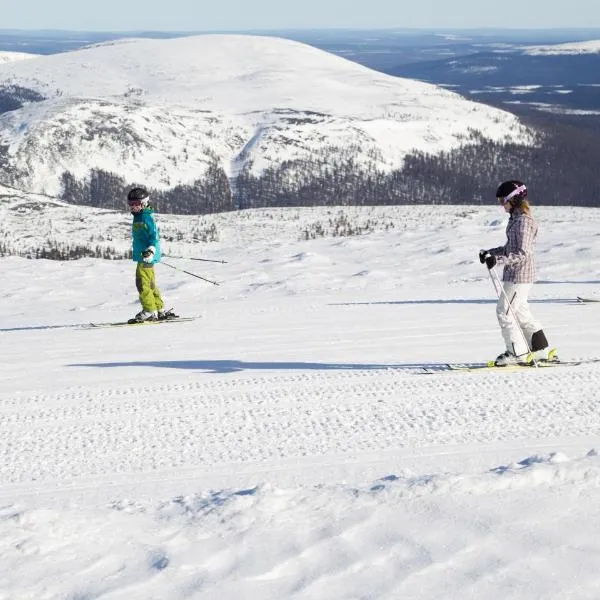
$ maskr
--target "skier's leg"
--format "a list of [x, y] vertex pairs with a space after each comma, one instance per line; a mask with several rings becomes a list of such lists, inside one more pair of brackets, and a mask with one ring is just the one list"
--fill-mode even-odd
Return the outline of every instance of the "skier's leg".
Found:
[[[513, 305], [517, 319], [528, 341], [529, 346], [536, 359], [544, 359], [548, 358], [548, 351], [549, 343], [543, 330], [542, 325], [531, 313], [528, 301], [528, 295], [531, 288], [531, 284], [517, 284], [518, 289], [514, 304]], [[552, 352], [556, 353], [556, 349]]]
[[155, 279], [153, 265], [140, 262], [137, 266], [136, 271], [136, 286], [139, 294], [139, 298], [142, 305], [143, 310], [147, 312], [153, 312], [157, 311], [153, 288]]
[[531, 284], [517, 284], [510, 282], [502, 282], [505, 294], [500, 294], [496, 309], [497, 318], [499, 323], [507, 351], [518, 356], [526, 355], [529, 351], [520, 329], [520, 325], [513, 317], [513, 312], [518, 316], [518, 312], [514, 309], [521, 302], [523, 297], [527, 300], [527, 295]]
[[156, 283], [155, 274], [153, 269], [153, 274], [154, 276], [152, 282], [152, 288], [156, 309], [158, 312], [162, 311], [164, 307], [164, 303], [159, 289]]
[[[540, 348], [533, 348], [532, 340], [537, 332], [542, 331], [542, 324], [532, 315], [528, 301], [528, 295], [531, 288], [531, 284], [516, 284], [516, 295], [512, 306], [520, 326], [530, 344], [533, 351]], [[535, 338], [544, 337], [542, 332], [541, 336], [539, 335]]]

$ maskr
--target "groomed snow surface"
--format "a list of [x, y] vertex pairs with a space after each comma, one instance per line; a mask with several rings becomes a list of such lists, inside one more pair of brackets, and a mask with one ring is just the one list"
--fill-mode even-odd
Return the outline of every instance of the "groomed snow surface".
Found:
[[[170, 258], [169, 263], [219, 282], [219, 287], [161, 265], [156, 273], [168, 306], [199, 319], [185, 323], [94, 329], [79, 325], [125, 319], [138, 312], [132, 262], [92, 260], [57, 262], [8, 257], [0, 261], [0, 600], [127, 600], [232, 599], [379, 600], [383, 599], [588, 600], [600, 598], [600, 506], [599, 409], [600, 365], [503, 372], [420, 374], [418, 365], [487, 360], [502, 351], [493, 288], [476, 252], [503, 243], [506, 218], [497, 207], [407, 207], [370, 209], [294, 209], [214, 216], [222, 241], [210, 244], [165, 244], [165, 253], [226, 260], [226, 265]], [[538, 282], [531, 295], [532, 308], [563, 358], [600, 357], [600, 304], [576, 304], [576, 295], [600, 295], [600, 210], [539, 207]], [[374, 232], [360, 236], [300, 240], [306, 223], [325, 222], [342, 210], [358, 223], [370, 218], [379, 224]]]

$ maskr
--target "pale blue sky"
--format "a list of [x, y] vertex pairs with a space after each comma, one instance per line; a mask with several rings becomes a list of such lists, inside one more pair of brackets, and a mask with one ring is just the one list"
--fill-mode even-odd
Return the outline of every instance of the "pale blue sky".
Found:
[[513, 28], [535, 28], [600, 27], [600, 0], [570, 0], [566, 2], [555, 0], [273, 0], [103, 0], [99, 2], [86, 2], [82, 0], [6, 0], [0, 12], [0, 28], [36, 29], [119, 30], [163, 30], [195, 31], [308, 28], [471, 28], [490, 27]]

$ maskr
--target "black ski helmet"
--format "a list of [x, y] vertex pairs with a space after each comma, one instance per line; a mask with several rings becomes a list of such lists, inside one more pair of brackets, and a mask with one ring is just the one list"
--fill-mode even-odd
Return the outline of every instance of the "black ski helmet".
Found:
[[133, 187], [128, 193], [127, 198], [128, 202], [142, 202], [149, 198], [149, 193], [145, 188], [141, 187]]
[[508, 180], [499, 185], [496, 191], [496, 198], [504, 204], [511, 202], [514, 206], [527, 197], [527, 189], [524, 183], [518, 180]]

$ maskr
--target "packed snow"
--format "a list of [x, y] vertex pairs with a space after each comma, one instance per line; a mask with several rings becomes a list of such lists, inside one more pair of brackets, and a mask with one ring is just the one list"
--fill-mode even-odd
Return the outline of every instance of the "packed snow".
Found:
[[[3, 257], [0, 302], [0, 598], [92, 600], [269, 599], [344, 600], [389, 599], [588, 599], [600, 597], [600, 480], [598, 395], [600, 364], [506, 371], [425, 374], [421, 366], [491, 359], [503, 349], [495, 315], [495, 293], [485, 268], [477, 260], [478, 249], [502, 244], [506, 217], [497, 206], [486, 206], [269, 209], [205, 217], [218, 229], [219, 241], [193, 244], [185, 232], [191, 217], [157, 216], [163, 231], [183, 230], [183, 240], [164, 243], [165, 264], [155, 267], [164, 298], [179, 314], [199, 317], [189, 322], [91, 329], [86, 324], [126, 320], [138, 311], [133, 262], [86, 259], [60, 262]], [[600, 297], [600, 210], [546, 207], [534, 209], [540, 225], [538, 252], [539, 278], [531, 294], [532, 308], [563, 359], [599, 358], [600, 304], [577, 304], [576, 295]], [[127, 245], [130, 216], [96, 211], [96, 236], [110, 234], [115, 245]], [[33, 241], [51, 234], [85, 240], [92, 219], [67, 224], [66, 211], [50, 231], [30, 227]], [[12, 227], [33, 219], [37, 211], [19, 212], [4, 199], [2, 221]], [[337, 238], [330, 234], [341, 214], [366, 233]], [[319, 222], [327, 235], [305, 240]], [[215, 280], [214, 286], [183, 271]], [[201, 262], [190, 257], [227, 262]]]

